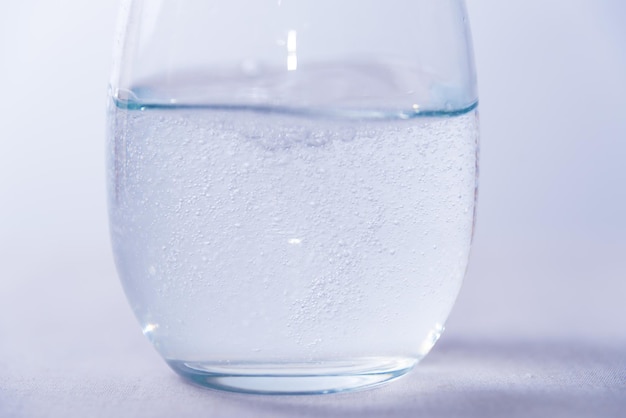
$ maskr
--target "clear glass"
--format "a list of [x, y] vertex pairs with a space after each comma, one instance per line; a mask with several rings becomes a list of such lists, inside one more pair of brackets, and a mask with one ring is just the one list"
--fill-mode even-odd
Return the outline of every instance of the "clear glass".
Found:
[[434, 346], [459, 291], [469, 255], [475, 210], [478, 138], [476, 81], [466, 9], [463, 0], [227, 0], [128, 0], [122, 4], [114, 74], [111, 79], [107, 149], [110, 224], [116, 265], [128, 299], [147, 337], [174, 371], [203, 386], [232, 391], [277, 394], [327, 393], [375, 386], [406, 374]]

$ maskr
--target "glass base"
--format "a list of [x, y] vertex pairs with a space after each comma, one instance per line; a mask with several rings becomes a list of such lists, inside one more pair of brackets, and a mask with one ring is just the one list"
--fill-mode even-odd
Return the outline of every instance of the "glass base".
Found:
[[354, 361], [329, 361], [305, 363], [234, 363], [194, 362], [167, 360], [168, 365], [180, 375], [199, 385], [213, 389], [244, 393], [282, 395], [322, 394], [360, 390], [377, 386], [389, 382], [402, 376], [412, 369], [419, 360], [415, 358], [362, 358]]

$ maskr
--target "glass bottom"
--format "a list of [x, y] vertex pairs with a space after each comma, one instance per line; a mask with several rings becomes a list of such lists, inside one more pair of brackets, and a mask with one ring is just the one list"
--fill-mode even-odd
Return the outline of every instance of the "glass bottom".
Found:
[[191, 362], [172, 360], [167, 361], [170, 367], [180, 375], [196, 384], [213, 389], [243, 393], [284, 395], [324, 394], [360, 390], [377, 386], [394, 380], [404, 375], [413, 368], [420, 359], [395, 357], [391, 358], [380, 358], [376, 357], [347, 361], [329, 361], [305, 363], [237, 363]]

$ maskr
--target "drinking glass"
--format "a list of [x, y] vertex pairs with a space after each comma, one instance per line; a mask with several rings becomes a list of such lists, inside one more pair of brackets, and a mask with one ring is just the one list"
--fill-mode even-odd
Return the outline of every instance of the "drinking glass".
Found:
[[123, 0], [110, 89], [107, 150], [110, 227], [117, 269], [130, 304], [148, 339], [173, 370], [201, 386], [233, 391], [275, 394], [330, 393], [374, 386], [404, 375], [431, 350], [456, 299], [466, 268], [473, 231], [477, 169], [477, 94], [468, 20], [464, 0]]

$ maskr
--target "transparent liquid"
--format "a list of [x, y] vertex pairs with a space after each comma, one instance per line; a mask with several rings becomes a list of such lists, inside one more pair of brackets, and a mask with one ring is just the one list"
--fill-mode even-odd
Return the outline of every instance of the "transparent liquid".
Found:
[[472, 235], [475, 199], [477, 116], [474, 109], [432, 117], [388, 118], [352, 117], [265, 110], [166, 106], [126, 108], [111, 106], [108, 152], [110, 220], [117, 267], [129, 301], [146, 334], [163, 357], [178, 372], [202, 384], [229, 390], [274, 393], [317, 393], [352, 389], [381, 383], [405, 373], [432, 348], [454, 303], [465, 271]]

